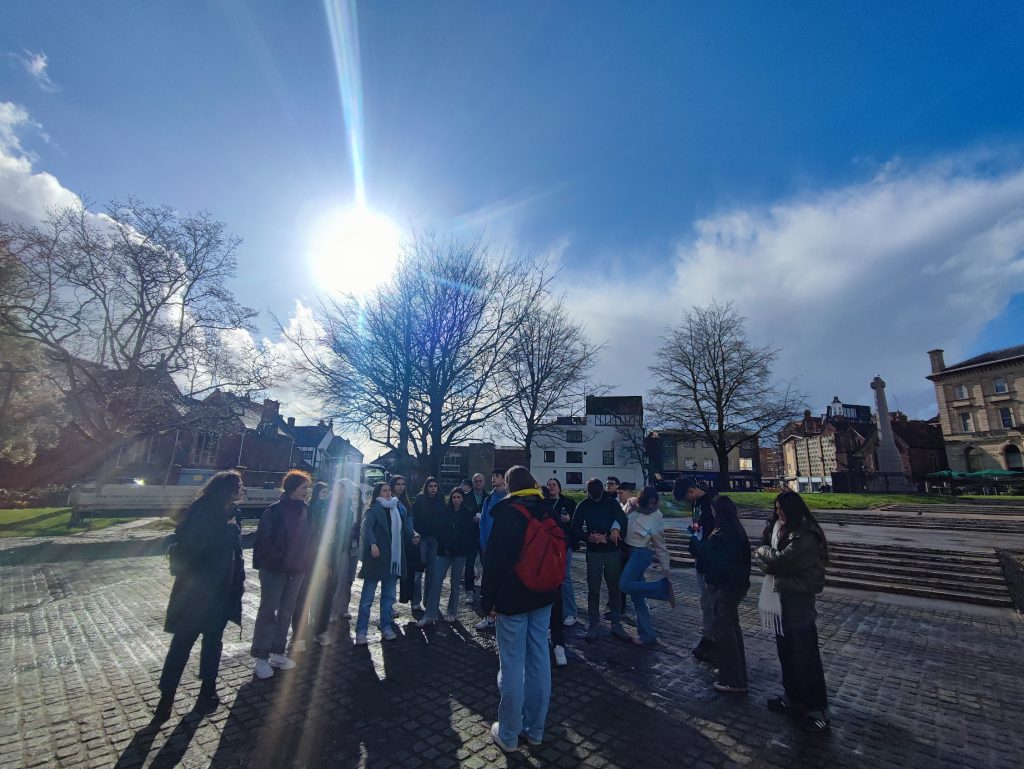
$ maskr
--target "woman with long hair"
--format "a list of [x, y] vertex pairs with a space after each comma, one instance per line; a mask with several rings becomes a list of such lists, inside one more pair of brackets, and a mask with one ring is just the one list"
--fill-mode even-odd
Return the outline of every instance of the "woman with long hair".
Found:
[[421, 538], [419, 549], [424, 574], [423, 583], [423, 598], [427, 601], [432, 593], [435, 573], [437, 564], [438, 542], [435, 530], [438, 519], [444, 514], [445, 506], [444, 496], [440, 491], [440, 484], [436, 478], [428, 476], [424, 481], [420, 492], [413, 503], [412, 512], [415, 529]]
[[576, 602], [572, 574], [572, 555], [577, 546], [572, 533], [572, 519], [576, 509], [576, 502], [563, 494], [560, 480], [553, 476], [545, 484], [555, 518], [565, 533], [567, 545], [566, 562], [566, 577], [561, 590], [561, 615], [556, 620], [563, 622], [564, 626], [574, 626], [578, 620], [577, 616], [578, 610]]
[[359, 559], [360, 530], [362, 525], [363, 507], [361, 496], [354, 483], [349, 478], [343, 478], [336, 483], [331, 504], [335, 510], [335, 560], [338, 577], [338, 584], [333, 601], [332, 621], [351, 618], [350, 609], [352, 588]]
[[810, 731], [824, 731], [831, 726], [824, 672], [820, 654], [816, 624], [815, 596], [824, 589], [825, 569], [829, 561], [827, 540], [821, 527], [811, 514], [803, 498], [796, 492], [786, 491], [776, 497], [774, 515], [765, 530], [756, 557], [765, 577], [759, 602], [763, 625], [775, 632], [785, 694], [768, 700], [768, 708], [774, 712], [791, 714], [800, 718], [802, 727]]
[[228, 622], [241, 623], [241, 602], [245, 581], [236, 504], [243, 495], [243, 480], [236, 471], [219, 472], [209, 480], [175, 528], [176, 542], [171, 553], [171, 570], [175, 577], [165, 617], [164, 628], [172, 637], [159, 682], [161, 696], [153, 717], [154, 723], [162, 723], [169, 718], [176, 691], [196, 640], [202, 635], [199, 672], [202, 681], [196, 707], [212, 711], [219, 703], [216, 684], [223, 645], [223, 632]]
[[440, 603], [442, 588], [446, 575], [450, 572], [450, 593], [444, 620], [450, 623], [457, 622], [458, 603], [462, 586], [466, 559], [475, 547], [476, 528], [474, 508], [465, 502], [465, 492], [461, 486], [456, 486], [450, 492], [448, 504], [442, 508], [433, 522], [431, 529], [437, 543], [436, 568], [430, 582], [431, 588], [427, 599], [426, 612], [417, 624], [420, 628], [435, 623], [440, 617]]
[[[423, 591], [423, 564], [420, 555], [420, 549], [418, 545], [414, 548], [410, 546], [406, 556], [407, 567], [405, 574], [400, 581], [398, 591], [398, 603], [410, 603], [412, 609], [422, 609]], [[407, 480], [403, 475], [392, 475], [388, 481], [389, 486], [394, 497], [398, 499], [399, 509], [404, 519], [408, 520], [409, 525], [415, 532], [415, 522], [412, 510], [412, 502], [409, 496]], [[395, 614], [399, 613], [396, 606]]]
[[738, 612], [739, 604], [749, 591], [751, 560], [749, 539], [739, 518], [737, 508], [729, 497], [718, 495], [713, 500], [714, 528], [710, 533], [702, 530], [699, 523], [694, 524], [688, 547], [702, 567], [706, 582], [712, 592], [713, 620], [712, 625], [719, 670], [713, 689], [725, 693], [745, 693], [748, 688], [744, 643]]
[[[620, 579], [620, 589], [632, 597], [637, 617], [638, 638], [632, 639], [634, 644], [650, 647], [657, 646], [657, 638], [647, 602], [649, 598], [667, 601], [675, 609], [675, 594], [670, 578], [670, 557], [665, 540], [663, 515], [659, 509], [660, 497], [655, 488], [647, 485], [637, 498], [636, 507], [628, 515], [626, 543], [631, 549], [629, 559]], [[656, 555], [663, 575], [659, 580], [647, 581], [644, 574]]]
[[363, 519], [360, 539], [362, 568], [359, 575], [363, 581], [356, 627], [356, 645], [366, 645], [370, 613], [378, 585], [380, 589], [379, 621], [383, 640], [394, 640], [397, 636], [394, 630], [392, 609], [398, 580], [404, 576], [408, 568], [407, 557], [408, 547], [419, 544], [420, 538], [413, 530], [407, 515], [403, 514], [398, 498], [393, 496], [390, 484], [382, 482], [373, 488], [373, 500]]
[[280, 500], [267, 508], [261, 516], [253, 544], [253, 565], [259, 572], [261, 594], [250, 653], [256, 660], [254, 675], [262, 679], [273, 677], [275, 668], [292, 669], [296, 663], [285, 654], [288, 631], [294, 611], [295, 603], [314, 558], [315, 552], [306, 500], [312, 484], [309, 474], [298, 470], [291, 470], [283, 476]]
[[332, 642], [326, 633], [327, 627], [319, 628], [321, 611], [325, 598], [331, 597], [336, 589], [333, 565], [329, 558], [333, 542], [333, 531], [328, 530], [327, 522], [329, 499], [329, 485], [323, 482], [317, 482], [311, 487], [308, 510], [311, 534], [316, 550], [316, 554], [296, 600], [292, 618], [292, 650], [300, 654], [306, 650], [306, 634], [311, 623], [318, 641], [324, 646]]

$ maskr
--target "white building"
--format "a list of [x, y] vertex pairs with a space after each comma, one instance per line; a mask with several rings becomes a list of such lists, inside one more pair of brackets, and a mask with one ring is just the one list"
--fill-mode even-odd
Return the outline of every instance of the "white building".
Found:
[[562, 417], [536, 437], [532, 448], [531, 471], [542, 484], [550, 477], [558, 478], [566, 490], [584, 489], [588, 480], [597, 477], [603, 482], [611, 475], [623, 482], [633, 482], [639, 489], [643, 484], [644, 478], [640, 460], [644, 447], [645, 435], [642, 396], [619, 396], [607, 397], [587, 396], [585, 417]]

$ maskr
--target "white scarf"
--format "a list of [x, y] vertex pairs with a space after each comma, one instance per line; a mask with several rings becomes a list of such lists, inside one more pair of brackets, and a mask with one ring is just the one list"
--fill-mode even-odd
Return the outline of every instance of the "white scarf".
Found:
[[[758, 603], [762, 627], [774, 631], [777, 636], [783, 636], [781, 602], [779, 593], [775, 590], [775, 577], [769, 574], [765, 574]], [[771, 538], [771, 545], [772, 549], [778, 549], [780, 534], [783, 522], [777, 521], [774, 526]]]
[[402, 525], [401, 514], [399, 510], [399, 500], [395, 497], [388, 499], [377, 497], [376, 502], [390, 512], [391, 524], [391, 552], [390, 575], [401, 576], [402, 540]]

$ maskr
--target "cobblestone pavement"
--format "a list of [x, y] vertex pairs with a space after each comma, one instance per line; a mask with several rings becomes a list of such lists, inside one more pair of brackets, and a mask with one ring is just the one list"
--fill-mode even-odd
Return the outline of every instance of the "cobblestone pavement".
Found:
[[[1023, 765], [1024, 635], [1019, 617], [1008, 612], [888, 603], [853, 594], [826, 592], [819, 603], [822, 647], [833, 712], [833, 731], [825, 735], [807, 735], [764, 707], [765, 699], [781, 690], [773, 640], [757, 627], [756, 582], [741, 609], [752, 688], [748, 696], [722, 696], [711, 691], [712, 672], [690, 659], [698, 613], [692, 571], [673, 575], [681, 605], [675, 612], [659, 606], [653, 612], [665, 646], [660, 652], [637, 650], [609, 637], [586, 645], [581, 630], [569, 629], [570, 666], [553, 670], [553, 692], [545, 744], [505, 757], [491, 743], [488, 730], [497, 706], [495, 636], [472, 630], [475, 614], [464, 608], [459, 623], [423, 633], [410, 624], [408, 610], [398, 620], [403, 634], [393, 643], [353, 649], [346, 625], [331, 625], [338, 642], [299, 656], [299, 666], [265, 681], [253, 680], [247, 651], [259, 592], [250, 570], [242, 632], [229, 625], [220, 684], [224, 705], [210, 716], [190, 712], [198, 687], [195, 656], [178, 695], [173, 718], [159, 730], [146, 726], [158, 697], [156, 681], [169, 638], [160, 629], [171, 580], [163, 557], [129, 557], [98, 560], [0, 566], [0, 766], [7, 767], [373, 767], [650, 767], [898, 767], [1016, 769]], [[577, 593], [582, 597], [582, 571], [577, 572]]]

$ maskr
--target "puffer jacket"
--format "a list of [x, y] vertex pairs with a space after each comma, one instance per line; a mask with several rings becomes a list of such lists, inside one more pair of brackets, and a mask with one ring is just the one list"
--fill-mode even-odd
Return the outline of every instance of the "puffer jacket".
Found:
[[[815, 521], [805, 520], [794, 532], [783, 526], [778, 549], [772, 548], [770, 544], [762, 544], [755, 554], [762, 571], [775, 577], [776, 591], [810, 594], [822, 593], [825, 582], [825, 561], [824, 552], [825, 534]], [[772, 527], [770, 523], [761, 539], [769, 538]]]

